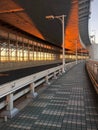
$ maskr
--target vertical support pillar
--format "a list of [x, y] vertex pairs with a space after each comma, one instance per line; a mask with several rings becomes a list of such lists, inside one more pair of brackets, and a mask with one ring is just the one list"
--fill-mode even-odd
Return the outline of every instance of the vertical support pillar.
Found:
[[43, 61], [47, 60], [46, 59], [46, 57], [45, 53], [46, 53], [45, 49], [45, 45], [43, 45], [43, 51], [44, 49], [43, 54]]
[[76, 41], [75, 45], [76, 43], [76, 65], [77, 63], [78, 58], [77, 49], [77, 44], [78, 44], [76, 39], [75, 43]]
[[28, 61], [30, 61], [30, 48], [29, 44], [30, 44], [28, 39]]
[[49, 85], [50, 85], [48, 74], [45, 78], [46, 84]]
[[7, 104], [7, 109], [6, 107], [7, 111], [11, 111], [13, 108], [13, 94], [12, 93], [8, 95], [7, 96], [7, 100], [6, 98]]
[[36, 60], [38, 64], [38, 46], [36, 41]]
[[9, 36], [10, 34], [8, 32], [8, 49], [7, 47], [8, 51], [7, 49], [8, 58], [8, 62], [10, 62], [10, 37]]
[[97, 66], [97, 71], [96, 78], [98, 84], [98, 64]]
[[57, 79], [56, 72], [54, 72], [53, 75], [54, 77], [52, 78]]
[[22, 60], [23, 62], [25, 58], [24, 57], [24, 41], [22, 37]]
[[18, 38], [16, 34], [16, 48], [15, 59], [16, 63], [18, 60]]
[[59, 69], [59, 75], [62, 75], [61, 69]]
[[65, 73], [66, 68], [65, 67], [65, 36], [64, 23], [64, 19], [65, 15], [62, 15], [62, 19], [60, 19], [62, 23], [62, 43], [63, 41], [62, 45], [63, 49], [62, 60], [62, 73]]
[[2, 60], [1, 55], [1, 48], [2, 44], [0, 42], [0, 62], [2, 61], [1, 58]]
[[41, 50], [42, 44], [40, 43], [39, 42], [40, 46], [40, 59], [39, 59], [41, 62]]
[[4, 116], [8, 116], [6, 117], [11, 118], [16, 115], [19, 111], [17, 108], [14, 108], [13, 103], [13, 93], [12, 93], [8, 95], [7, 96], [6, 101], [7, 103], [6, 110], [0, 115]]
[[50, 51], [51, 53], [50, 52], [51, 55], [51, 61], [52, 59], [52, 46]]
[[33, 45], [33, 49], [32, 47], [33, 55], [33, 63], [34, 61], [34, 43]]
[[35, 85], [36, 84], [32, 83], [30, 85], [30, 92], [33, 98], [34, 97], [35, 98], [38, 94], [39, 93], [35, 92]]
[[47, 61], [47, 52], [48, 54], [47, 49], [47, 44], [46, 47], [46, 63]]

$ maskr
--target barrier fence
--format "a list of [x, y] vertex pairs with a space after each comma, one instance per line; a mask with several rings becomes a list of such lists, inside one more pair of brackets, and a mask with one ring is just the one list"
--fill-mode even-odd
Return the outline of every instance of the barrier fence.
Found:
[[86, 67], [90, 78], [92, 82], [97, 93], [98, 95], [98, 62], [96, 61], [95, 61], [90, 60], [86, 62]]
[[[4, 108], [7, 109], [3, 112], [2, 112], [1, 116], [6, 116], [10, 118], [17, 114], [18, 111], [20, 111], [16, 108], [14, 108], [14, 101], [20, 98], [20, 97], [29, 93], [29, 96], [30, 94], [32, 98], [37, 96], [37, 92], [35, 92], [35, 88], [40, 85], [44, 83], [46, 83], [48, 86], [50, 83], [50, 79], [54, 78], [56, 79], [58, 75], [61, 75], [62, 73], [62, 65], [59, 65], [59, 66], [48, 69], [37, 73], [32, 74], [22, 78], [6, 83], [1, 85], [0, 88], [0, 110]], [[66, 71], [76, 64], [76, 62], [70, 62], [72, 63], [67, 63], [66, 66]]]

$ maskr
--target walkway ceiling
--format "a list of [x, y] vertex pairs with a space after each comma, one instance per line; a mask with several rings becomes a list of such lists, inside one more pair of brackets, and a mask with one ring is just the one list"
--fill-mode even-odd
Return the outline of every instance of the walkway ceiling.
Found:
[[79, 32], [81, 40], [82, 43], [87, 47], [89, 47], [91, 44], [89, 37], [88, 33], [89, 35], [88, 29], [89, 31], [88, 26], [88, 24], [90, 16], [90, 4], [91, 0], [79, 0], [79, 19], [78, 17], [79, 21]]
[[42, 39], [50, 42], [51, 43], [61, 46], [62, 46], [62, 29], [61, 22], [57, 19], [51, 20], [47, 20], [45, 17], [49, 15], [61, 15], [63, 14], [68, 16], [65, 19], [65, 44], [66, 49], [70, 51], [75, 52], [76, 46], [76, 41], [77, 43], [78, 51], [81, 50], [83, 50], [84, 51], [80, 43], [79, 37], [78, 18], [78, 4], [79, 0], [0, 0], [0, 21], [5, 22], [5, 24], [13, 25], [12, 26], [12, 30], [15, 30], [15, 28], [18, 28], [23, 31]]

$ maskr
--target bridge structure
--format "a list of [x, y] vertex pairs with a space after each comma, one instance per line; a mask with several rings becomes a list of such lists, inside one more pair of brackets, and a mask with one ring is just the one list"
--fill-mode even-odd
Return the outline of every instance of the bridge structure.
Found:
[[[38, 94], [37, 90], [44, 88], [49, 85], [55, 80], [62, 75], [64, 75], [73, 67], [79, 64], [79, 65], [86, 60], [85, 64], [90, 78], [96, 91], [98, 94], [98, 61], [97, 63], [98, 57], [98, 47], [96, 44], [92, 44], [89, 38], [88, 31], [88, 24], [90, 16], [90, 8], [91, 0], [56, 0], [52, 1], [48, 0], [42, 1], [44, 0], [35, 0], [37, 1], [31, 0], [28, 1], [24, 0], [5, 0], [0, 2], [0, 116], [5, 118], [3, 119], [7, 122], [7, 117], [12, 118], [20, 111], [16, 104], [19, 104], [20, 100], [28, 99], [35, 98]], [[86, 126], [86, 121], [81, 123], [85, 126], [84, 130], [88, 126]], [[75, 88], [81, 92], [83, 88]], [[73, 77], [69, 77], [70, 83]], [[98, 120], [97, 116], [95, 122], [97, 122]], [[97, 125], [93, 126], [97, 128]], [[81, 101], [83, 106], [84, 103]]]

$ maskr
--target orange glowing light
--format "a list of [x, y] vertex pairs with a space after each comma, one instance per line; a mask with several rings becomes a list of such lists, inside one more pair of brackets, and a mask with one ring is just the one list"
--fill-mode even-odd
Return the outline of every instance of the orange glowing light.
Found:
[[79, 34], [78, 23], [78, 0], [76, 0], [74, 3], [74, 0], [72, 0], [72, 6], [70, 11], [70, 15], [68, 21], [68, 23], [66, 28], [66, 32], [65, 36], [66, 34], [65, 38], [66, 37], [65, 41], [66, 45], [66, 49], [68, 49], [74, 51], [76, 50], [76, 44], [77, 42], [77, 47], [78, 49], [82, 48], [79, 38]]

